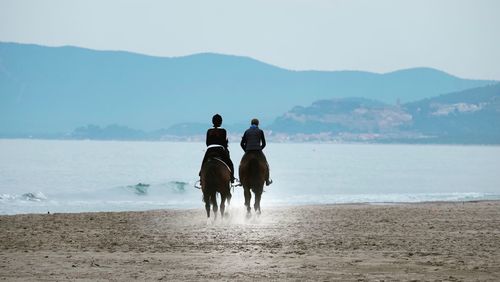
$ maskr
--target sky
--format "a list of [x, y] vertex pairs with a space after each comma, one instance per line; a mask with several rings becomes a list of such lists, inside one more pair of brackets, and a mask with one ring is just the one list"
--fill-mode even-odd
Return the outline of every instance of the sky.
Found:
[[161, 0], [74, 0], [0, 0], [0, 42], [32, 43], [49, 46], [60, 46], [69, 45], [100, 50], [122, 50], [157, 56], [172, 57], [208, 52], [246, 56], [274, 65], [293, 70], [359, 70], [383, 73], [413, 67], [433, 67], [463, 78], [488, 79], [500, 80], [500, 1], [494, 0], [250, 0], [181, 0], [177, 1]]

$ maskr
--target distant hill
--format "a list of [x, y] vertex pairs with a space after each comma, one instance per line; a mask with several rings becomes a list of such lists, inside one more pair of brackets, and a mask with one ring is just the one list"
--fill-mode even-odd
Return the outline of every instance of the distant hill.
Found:
[[[203, 54], [174, 58], [165, 58], [115, 51], [97, 51], [73, 47], [45, 47], [34, 45], [7, 43], [0, 43], [0, 136], [54, 135], [58, 133], [71, 133], [75, 128], [93, 124], [100, 127], [116, 124], [137, 130], [150, 132], [164, 128], [174, 130], [177, 124], [210, 124], [210, 117], [217, 112], [223, 115], [225, 125], [238, 124], [247, 124], [252, 117], [259, 117], [266, 125], [296, 105], [306, 106], [317, 100], [344, 97], [363, 97], [393, 104], [398, 100], [408, 102], [495, 83], [491, 81], [461, 79], [437, 70], [425, 68], [410, 69], [384, 74], [354, 71], [292, 71], [276, 67], [250, 58], [215, 54]], [[192, 129], [188, 127], [176, 127], [186, 132]]]
[[400, 142], [423, 143], [449, 143], [500, 144], [500, 84], [492, 85], [439, 96], [401, 105], [389, 105], [378, 101], [361, 98], [342, 98], [316, 101], [307, 107], [295, 107], [278, 118], [267, 129], [277, 138], [295, 138], [295, 140], [312, 140], [316, 139], [346, 141]]
[[316, 101], [311, 106], [305, 107], [297, 106], [277, 119], [268, 129], [278, 132], [283, 132], [291, 134], [296, 134], [300, 133], [307, 134], [326, 132], [343, 133], [341, 132], [360, 133], [377, 133], [395, 131], [400, 125], [411, 122], [411, 116], [400, 107], [389, 105], [379, 101], [362, 98], [337, 98], [333, 99]]
[[500, 84], [496, 85], [472, 89], [440, 96], [404, 105], [405, 111], [412, 114], [412, 122], [408, 128], [402, 127], [403, 130], [409, 129], [420, 132], [432, 137], [442, 143], [487, 143], [500, 144]]

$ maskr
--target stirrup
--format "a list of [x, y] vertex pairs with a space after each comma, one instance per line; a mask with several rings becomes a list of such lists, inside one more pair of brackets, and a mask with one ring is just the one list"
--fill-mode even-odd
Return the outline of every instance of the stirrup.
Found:
[[268, 186], [273, 183], [272, 179], [267, 180], [265, 181], [266, 185], [267, 186]]
[[195, 188], [199, 189], [203, 188], [201, 186], [201, 180], [199, 180], [195, 182], [194, 185]]

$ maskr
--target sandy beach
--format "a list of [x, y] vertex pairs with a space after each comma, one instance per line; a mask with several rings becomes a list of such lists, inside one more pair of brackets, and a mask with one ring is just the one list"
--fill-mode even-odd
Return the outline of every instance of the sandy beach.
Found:
[[234, 202], [229, 217], [212, 223], [207, 223], [202, 205], [197, 210], [162, 210], [139, 212], [61, 214], [40, 214], [0, 216], [0, 280], [13, 281], [61, 281], [70, 280], [89, 281], [110, 280], [115, 281], [138, 280], [238, 280], [391, 281], [395, 280], [496, 281], [500, 280], [500, 201], [487, 202], [402, 204], [398, 205], [335, 205], [264, 208], [262, 216], [246, 219], [243, 210]]

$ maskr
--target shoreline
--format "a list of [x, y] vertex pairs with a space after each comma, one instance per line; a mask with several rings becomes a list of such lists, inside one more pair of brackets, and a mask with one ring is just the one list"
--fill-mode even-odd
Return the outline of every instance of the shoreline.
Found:
[[245, 217], [245, 211], [240, 207], [231, 207], [229, 218], [207, 223], [204, 208], [184, 210], [161, 210], [130, 212], [114, 212], [35, 214], [0, 216], [0, 280], [18, 281], [33, 280], [82, 280], [86, 281], [125, 280], [316, 280], [380, 280], [469, 280], [496, 281], [500, 273], [500, 200], [473, 202], [449, 202], [413, 203], [398, 205], [342, 204], [264, 208], [261, 216]]
[[[268, 209], [300, 208], [328, 206], [393, 206], [416, 205], [439, 204], [456, 204], [479, 203], [500, 203], [500, 199], [482, 199], [478, 200], [456, 201], [455, 200], [449, 201], [441, 201], [443, 200], [435, 201], [409, 202], [365, 202], [343, 203], [329, 203], [307, 204], [277, 204], [265, 207]], [[172, 207], [137, 210], [123, 210], [115, 211], [111, 210], [107, 211], [89, 211], [67, 212], [49, 212], [51, 211], [36, 213], [31, 212], [26, 213], [4, 214], [0, 214], [0, 218], [6, 216], [29, 215], [42, 215], [47, 214], [51, 215], [60, 214], [84, 214], [115, 213], [125, 213], [146, 212], [169, 211], [188, 211], [192, 212], [202, 210], [204, 211], [204, 205], [201, 201], [199, 207], [195, 208], [178, 208]], [[232, 203], [232, 207], [238, 206], [240, 209], [243, 205]]]

